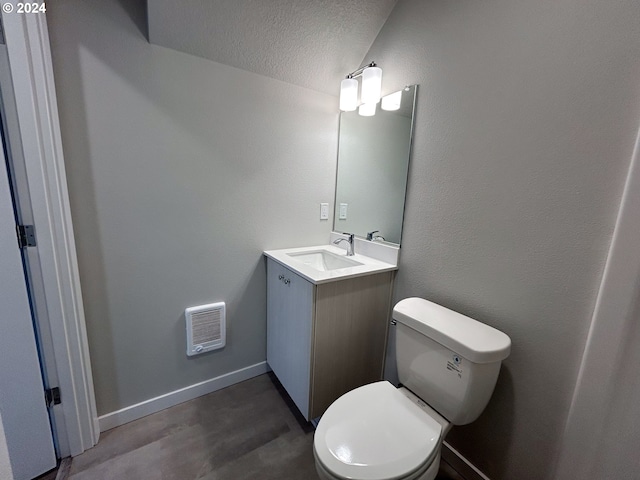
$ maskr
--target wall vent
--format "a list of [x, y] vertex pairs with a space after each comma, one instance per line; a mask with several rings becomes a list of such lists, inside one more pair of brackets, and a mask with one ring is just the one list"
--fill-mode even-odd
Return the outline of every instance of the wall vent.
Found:
[[225, 302], [220, 302], [206, 305], [186, 308], [185, 312], [187, 339], [187, 355], [191, 356], [203, 353], [224, 347], [226, 342], [226, 333]]

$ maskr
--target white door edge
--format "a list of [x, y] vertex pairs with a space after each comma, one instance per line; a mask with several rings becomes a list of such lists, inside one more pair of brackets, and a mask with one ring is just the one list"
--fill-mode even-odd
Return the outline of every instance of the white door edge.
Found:
[[57, 431], [61, 457], [78, 455], [97, 443], [99, 433], [96, 407], [72, 222], [70, 211], [48, 34], [45, 14], [20, 15], [2, 13], [2, 17], [20, 128], [23, 146], [25, 164], [37, 237], [41, 271], [44, 279], [46, 302], [62, 401], [53, 411], [57, 423], [64, 423], [63, 432]]

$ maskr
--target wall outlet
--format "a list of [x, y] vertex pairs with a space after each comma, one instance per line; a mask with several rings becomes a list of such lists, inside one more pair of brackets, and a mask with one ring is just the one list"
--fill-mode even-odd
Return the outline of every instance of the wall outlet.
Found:
[[346, 203], [340, 203], [339, 210], [339, 219], [343, 220], [347, 219], [347, 210], [348, 204]]
[[327, 220], [329, 217], [329, 204], [327, 203], [321, 203], [320, 206], [320, 219], [323, 220]]

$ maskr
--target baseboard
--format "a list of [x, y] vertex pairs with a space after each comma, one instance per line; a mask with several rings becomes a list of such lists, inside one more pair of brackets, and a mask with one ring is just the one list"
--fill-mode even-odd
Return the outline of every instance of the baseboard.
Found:
[[491, 480], [479, 470], [461, 454], [444, 440], [441, 454], [443, 459], [466, 480]]
[[265, 360], [259, 363], [177, 390], [104, 415], [98, 418], [101, 432], [105, 431], [130, 422], [165, 409], [210, 393], [270, 371]]

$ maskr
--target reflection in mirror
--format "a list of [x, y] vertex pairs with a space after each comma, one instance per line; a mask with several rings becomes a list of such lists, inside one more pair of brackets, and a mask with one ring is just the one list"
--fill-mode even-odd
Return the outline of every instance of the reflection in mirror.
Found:
[[[373, 241], [382, 241], [400, 245], [401, 238], [415, 101], [417, 85], [404, 88], [399, 95], [383, 97], [373, 116], [361, 116], [357, 111], [341, 113], [340, 123], [334, 223], [334, 230], [338, 232], [348, 232]], [[381, 109], [381, 105], [386, 108], [397, 108], [393, 111]], [[397, 109], [398, 96], [401, 104]]]

